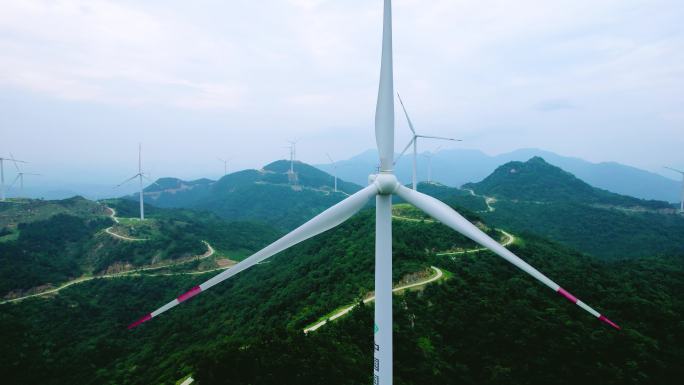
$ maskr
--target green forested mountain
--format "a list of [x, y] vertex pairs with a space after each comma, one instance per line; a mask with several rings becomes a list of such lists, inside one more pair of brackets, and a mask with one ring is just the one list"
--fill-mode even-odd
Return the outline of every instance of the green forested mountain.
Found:
[[11, 292], [19, 292], [34, 287], [51, 283], [63, 282], [69, 278], [81, 275], [90, 249], [89, 241], [100, 231], [111, 224], [104, 207], [96, 203], [79, 197], [58, 201], [26, 200], [13, 200], [0, 203], [0, 233], [6, 234], [0, 237], [0, 298]]
[[[247, 271], [133, 331], [126, 330], [127, 323], [206, 279], [211, 275], [147, 276], [92, 281], [65, 291], [53, 298], [37, 298], [0, 306], [0, 369], [7, 383], [170, 384], [191, 373], [201, 384], [370, 384], [372, 344], [372, 304], [358, 307], [352, 314], [304, 336], [302, 328], [337, 307], [360, 300], [373, 286], [373, 213], [366, 210], [342, 226], [295, 247]], [[420, 290], [395, 297], [395, 375], [397, 384], [587, 384], [669, 384], [683, 374], [680, 363], [684, 357], [684, 326], [680, 321], [684, 306], [680, 295], [684, 281], [683, 258], [651, 258], [620, 262], [602, 262], [528, 234], [512, 246], [515, 252], [623, 326], [622, 332], [614, 331], [488, 252], [440, 257], [436, 251], [475, 245], [437, 223], [396, 219], [394, 231], [394, 280], [434, 265], [448, 272], [448, 279]], [[472, 221], [482, 221], [475, 214], [465, 213]]]
[[[445, 277], [433, 284], [395, 296], [395, 385], [446, 384], [674, 384], [684, 373], [680, 364], [684, 358], [684, 303], [680, 294], [684, 288], [684, 253], [670, 247], [673, 239], [633, 228], [655, 223], [662, 229], [677, 229], [682, 219], [652, 206], [621, 206], [611, 203], [527, 200], [500, 195], [486, 200], [483, 191], [458, 190], [435, 184], [420, 184], [419, 190], [443, 199], [500, 241], [506, 238], [499, 228], [515, 233], [516, 241], [507, 247], [623, 327], [619, 332], [606, 326], [489, 252], [478, 250], [477, 245], [405, 205], [395, 204], [393, 236], [393, 281], [406, 282], [430, 274], [432, 265], [442, 270]], [[173, 384], [190, 373], [201, 384], [371, 384], [372, 344], [372, 302], [306, 335], [302, 329], [369, 295], [373, 286], [374, 214], [367, 209], [344, 224], [273, 257], [134, 330], [125, 329], [129, 323], [219, 272], [203, 273], [199, 259], [184, 266], [91, 280], [48, 295], [0, 305], [0, 371], [8, 384]], [[45, 244], [61, 251], [61, 239], [81, 247], [85, 255], [98, 255], [104, 269], [120, 260], [136, 266], [155, 258], [173, 260], [168, 248], [205, 247], [202, 241], [210, 242], [225, 258], [238, 259], [266, 245], [283, 232], [257, 223], [229, 222], [208, 211], [146, 207], [149, 224], [136, 223], [137, 202], [127, 199], [102, 202], [115, 210], [122, 223], [113, 225], [100, 205], [85, 201], [97, 213], [36, 215], [34, 222], [13, 226], [19, 215], [30, 215], [14, 207], [14, 219], [4, 222], [0, 245], [23, 242], [21, 248]], [[296, 193], [278, 171], [234, 173], [211, 185], [243, 186], [260, 174], [253, 186], [266, 185]], [[102, 227], [111, 226], [123, 235], [151, 239], [144, 242], [124, 242], [102, 233]], [[304, 202], [290, 214], [307, 220], [312, 209]], [[616, 250], [621, 247], [634, 253], [609, 257], [600, 250]], [[600, 251], [593, 255], [579, 253], [566, 245]], [[52, 227], [65, 227], [57, 232], [58, 241], [44, 234]], [[91, 228], [86, 225], [96, 216], [107, 222]], [[601, 232], [603, 220], [611, 220], [610, 233]], [[21, 229], [27, 225], [40, 226], [40, 232]], [[543, 225], [526, 231], [525, 225], [538, 222]], [[246, 198], [242, 203], [246, 211], [254, 210]], [[553, 190], [563, 191], [561, 182]]]
[[542, 202], [556, 202], [589, 204], [628, 207], [641, 207], [651, 209], [671, 209], [672, 207], [669, 203], [660, 201], [644, 200], [614, 193], [593, 187], [565, 171], [546, 162], [541, 157], [534, 157], [525, 162], [509, 162], [499, 167], [490, 175], [480, 182], [465, 184], [464, 188], [472, 189], [479, 194], [510, 200]]
[[[78, 197], [60, 201], [22, 200], [0, 203], [0, 228], [3, 235], [0, 239], [0, 297], [13, 298], [32, 292], [44, 291], [79, 277], [130, 270], [140, 266], [147, 266], [203, 254], [208, 250], [204, 241], [210, 242], [216, 250], [236, 260], [272, 239], [279, 233], [270, 227], [254, 223], [229, 223], [214, 215], [186, 211], [153, 208], [143, 223], [125, 217], [138, 216], [138, 205], [132, 201], [112, 200], [102, 204]], [[110, 217], [110, 212], [106, 205], [115, 209], [120, 217], [120, 223], [115, 223]], [[116, 235], [130, 238], [124, 240]]]
[[[227, 175], [215, 182], [204, 179], [192, 182], [186, 182], [171, 178], [162, 178], [145, 190], [145, 197], [150, 204], [161, 207], [178, 207], [209, 211], [229, 220], [249, 220], [267, 222], [281, 229], [291, 229], [343, 199], [347, 195], [359, 190], [360, 186], [338, 179], [338, 193], [333, 192], [333, 176], [301, 162], [295, 162], [294, 170], [297, 176], [297, 184], [293, 185], [289, 179], [290, 161], [276, 161], [259, 170], [244, 170]], [[137, 196], [129, 196], [130, 199], [137, 200]]]
[[[684, 244], [681, 240], [684, 229], [684, 217], [678, 215], [667, 202], [647, 201], [612, 193], [592, 187], [564, 171], [545, 162], [540, 158], [534, 158], [526, 162], [511, 162], [498, 168], [494, 173], [481, 182], [465, 185], [464, 188], [471, 189], [482, 199], [490, 197], [491, 208], [481, 213], [489, 223], [519, 232], [531, 232], [557, 241], [587, 253], [606, 258], [617, 259], [654, 255], [684, 255]], [[458, 201], [463, 193], [454, 191], [450, 194]]]

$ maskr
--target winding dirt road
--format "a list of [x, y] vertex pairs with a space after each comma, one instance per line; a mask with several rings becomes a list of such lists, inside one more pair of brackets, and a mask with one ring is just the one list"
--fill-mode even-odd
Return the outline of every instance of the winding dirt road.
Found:
[[[400, 286], [392, 289], [393, 293], [400, 292], [412, 288], [424, 286], [442, 278], [444, 274], [442, 270], [432, 265], [431, 268], [435, 273], [424, 280], [410, 284]], [[331, 321], [343, 316], [355, 308], [359, 304], [354, 304], [339, 310], [326, 319], [319, 322], [304, 329], [304, 333], [308, 333], [316, 330], [325, 325], [329, 321]], [[365, 304], [376, 300], [374, 295], [361, 301]]]
[[[109, 227], [104, 230], [108, 234], [116, 238], [127, 241], [146, 241], [149, 239], [139, 238], [133, 238], [121, 235], [114, 232], [113, 233], [113, 229], [114, 225]], [[118, 218], [116, 217], [116, 213], [115, 209], [111, 208], [112, 207], [105, 206], [109, 211], [110, 209], [110, 218], [112, 218], [116, 224], [120, 223]]]
[[495, 203], [496, 203], [496, 198], [486, 196], [477, 194], [471, 189], [463, 189], [469, 192], [472, 196], [479, 197], [484, 199], [487, 207], [487, 211], [478, 211], [481, 212], [491, 212], [495, 211], [495, 208], [491, 205]]
[[136, 269], [117, 273], [89, 276], [80, 277], [67, 282], [56, 288], [16, 298], [0, 301], [0, 304], [19, 302], [26, 299], [36, 297], [57, 293], [71, 286], [97, 279], [109, 279], [118, 278], [126, 276], [163, 276], [186, 275], [193, 275], [202, 274], [219, 270], [224, 270], [232, 266], [219, 267], [215, 269], [200, 271], [151, 274], [143, 274], [143, 272], [163, 269], [186, 264], [193, 261], [205, 259], [211, 257], [215, 252], [212, 246], [206, 241], [201, 241], [207, 246], [207, 250], [204, 254], [186, 259], [181, 261], [158, 265], [143, 267]]

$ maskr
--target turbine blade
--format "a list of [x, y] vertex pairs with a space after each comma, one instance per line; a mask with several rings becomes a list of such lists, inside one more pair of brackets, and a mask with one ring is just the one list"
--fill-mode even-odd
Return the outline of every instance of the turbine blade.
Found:
[[21, 172], [17, 163], [17, 161], [14, 157], [12, 153], [10, 153], [10, 157], [17, 171], [17, 172]]
[[119, 184], [114, 187], [117, 188], [130, 181], [136, 178], [142, 174], [137, 174], [133, 176], [124, 181]]
[[19, 179], [22, 174], [18, 174], [8, 188], [8, 189], [12, 189], [14, 185]]
[[399, 155], [397, 157], [394, 161], [393, 164], [397, 165], [396, 164], [398, 161], [410, 147], [416, 139], [416, 136], [414, 136], [409, 142]]
[[679, 170], [674, 168], [665, 166], [664, 168], [674, 171], [679, 173], [684, 174], [684, 171]]
[[444, 137], [435, 136], [417, 135], [418, 137], [425, 138], [442, 140], [455, 141], [462, 141], [461, 139], [457, 139]]
[[382, 53], [380, 77], [375, 118], [375, 134], [380, 160], [380, 171], [388, 171], [392, 169], [394, 154], [394, 105], [392, 49], [392, 39], [391, 0], [384, 0]]
[[406, 118], [410, 129], [414, 135], [414, 136], [417, 135], [412, 123], [412, 122], [408, 114], [404, 104], [398, 92], [397, 95], [401, 105]]
[[160, 184], [153, 180], [147, 175], [143, 174], [141, 174], [142, 176], [150, 182], [152, 183], [150, 184], [156, 185], [161, 188], [164, 189]]
[[372, 197], [376, 195], [378, 188], [374, 185], [370, 185], [331, 207], [291, 232], [242, 261], [201, 284], [195, 287], [153, 312], [146, 315], [128, 326], [131, 329], [153, 318], [198, 294], [227, 279], [292, 246], [341, 224], [361, 209], [368, 201]]
[[496, 241], [491, 238], [470, 222], [448, 206], [440, 201], [429, 196], [400, 185], [396, 192], [398, 196], [430, 215], [430, 216], [474, 241], [490, 250], [496, 254], [522, 270], [572, 302], [576, 304], [603, 322], [618, 330], [620, 327], [578, 299], [540, 272], [521, 259]]
[[0, 157], [0, 159], [5, 160], [12, 160], [13, 162], [20, 163], [27, 163], [29, 162], [17, 159], [13, 159], [13, 158], [10, 153], [10, 158], [4, 158]]

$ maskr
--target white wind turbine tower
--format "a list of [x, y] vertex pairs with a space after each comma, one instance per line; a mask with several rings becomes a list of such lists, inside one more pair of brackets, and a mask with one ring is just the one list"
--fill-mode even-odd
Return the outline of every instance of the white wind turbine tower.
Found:
[[296, 145], [298, 141], [289, 141], [287, 142], [291, 145], [287, 147], [290, 149], [290, 168], [288, 172], [288, 177], [289, 181], [291, 184], [296, 186], [298, 181], [297, 179], [297, 175], [294, 170], [294, 164], [296, 157]]
[[228, 165], [229, 159], [225, 159], [225, 160], [221, 158], [218, 158], [219, 161], [223, 162], [224, 166], [224, 175], [225, 177], [228, 173]]
[[20, 160], [14, 159], [13, 155], [10, 154], [10, 158], [8, 158], [0, 157], [0, 201], [5, 201], [6, 199], [5, 187], [4, 168], [4, 161], [9, 160], [10, 160], [14, 163], [18, 170], [17, 162], [18, 163], [27, 163], [27, 162]]
[[559, 294], [614, 328], [619, 329], [617, 325], [578, 299], [494, 240], [447, 205], [434, 198], [401, 185], [393, 173], [394, 121], [391, 0], [384, 0], [383, 34], [380, 79], [375, 119], [375, 133], [380, 161], [380, 173], [369, 176], [369, 185], [323, 212], [291, 232], [227, 270], [196, 286], [165, 305], [129, 325], [130, 330], [225, 280], [294, 245], [343, 223], [362, 208], [372, 197], [376, 198], [375, 261], [375, 288], [374, 363], [374, 384], [389, 385], [393, 384], [392, 307], [392, 233], [391, 200], [394, 193], [439, 221], [485, 247], [530, 275]]
[[441, 147], [441, 146], [438, 147], [432, 152], [424, 154], [422, 155], [428, 159], [428, 167], [427, 180], [427, 184], [432, 183], [431, 174], [432, 176], [432, 159], [436, 154]]
[[682, 191], [680, 201], [680, 213], [684, 213], [684, 171], [683, 171], [673, 168], [665, 166], [664, 168], [674, 171], [681, 174], [682, 176]]
[[140, 216], [140, 220], [143, 221], [144, 219], [144, 207], [143, 178], [150, 179], [142, 172], [141, 153], [141, 144], [139, 144], [139, 152], [138, 173], [121, 183], [115, 187], [119, 187], [136, 178], [139, 178], [139, 194]]
[[337, 192], [337, 168], [336, 163], [327, 152], [326, 155], [330, 161], [333, 167], [334, 181], [334, 192]]
[[[22, 172], [19, 167], [18, 162], [18, 161], [14, 159], [12, 154], [10, 154], [11, 160], [12, 160], [17, 171], [17, 175], [16, 177], [10, 186], [10, 190], [12, 188], [17, 181], [19, 181], [19, 192], [18, 197], [21, 197], [23, 195], [24, 187], [24, 176], [27, 175], [35, 176], [39, 176], [42, 174], [28, 173]], [[22, 162], [25, 163], [27, 162]]]
[[[417, 143], [419, 138], [432, 139], [451, 141], [461, 141], [460, 139], [456, 139], [444, 137], [430, 136], [417, 134], [415, 130], [412, 122], [409, 116], [401, 98], [397, 92], [397, 96], [399, 100], [403, 110], [408, 123], [409, 127], [413, 134], [412, 138], [393, 163], [395, 164], [400, 159], [410, 146], [413, 146], [412, 173], [412, 186], [413, 190], [417, 190]], [[431, 180], [428, 176], [428, 182]]]

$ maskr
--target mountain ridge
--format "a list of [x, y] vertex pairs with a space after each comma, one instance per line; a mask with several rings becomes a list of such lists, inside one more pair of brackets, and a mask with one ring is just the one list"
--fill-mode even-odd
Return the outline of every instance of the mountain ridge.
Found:
[[[289, 161], [280, 160], [269, 163], [259, 170], [253, 169], [243, 170], [228, 174], [216, 181], [208, 179], [200, 179], [193, 181], [184, 181], [177, 178], [163, 178], [144, 189], [145, 203], [166, 208], [183, 208], [208, 211], [230, 220], [248, 220], [268, 222], [282, 230], [292, 229], [353, 193], [362, 187], [338, 178], [338, 192], [333, 191], [334, 177], [314, 167], [302, 162], [294, 162], [293, 166], [296, 177], [296, 183], [292, 180], [289, 172], [291, 165]], [[138, 200], [137, 194], [124, 197], [130, 200]]]
[[[489, 155], [479, 150], [471, 149], [451, 149], [439, 151], [432, 159], [432, 179], [453, 187], [458, 187], [464, 184], [477, 182], [485, 178], [501, 165], [510, 161], [525, 161], [535, 156], [540, 156], [550, 163], [570, 172], [591, 185], [619, 194], [632, 196], [643, 199], [655, 199], [678, 203], [681, 186], [680, 182], [652, 172], [616, 162], [603, 162], [595, 163], [571, 156], [565, 156], [541, 149], [524, 148], [497, 155]], [[368, 174], [372, 173], [377, 163], [377, 151], [368, 150], [337, 163], [338, 176], [356, 183], [363, 184]], [[395, 171], [400, 181], [408, 184], [411, 180], [411, 154], [405, 154], [396, 164]], [[418, 166], [417, 171], [419, 181], [425, 181], [427, 177], [427, 161], [420, 153], [418, 157]], [[332, 171], [332, 164], [317, 164], [316, 167], [328, 172]]]

